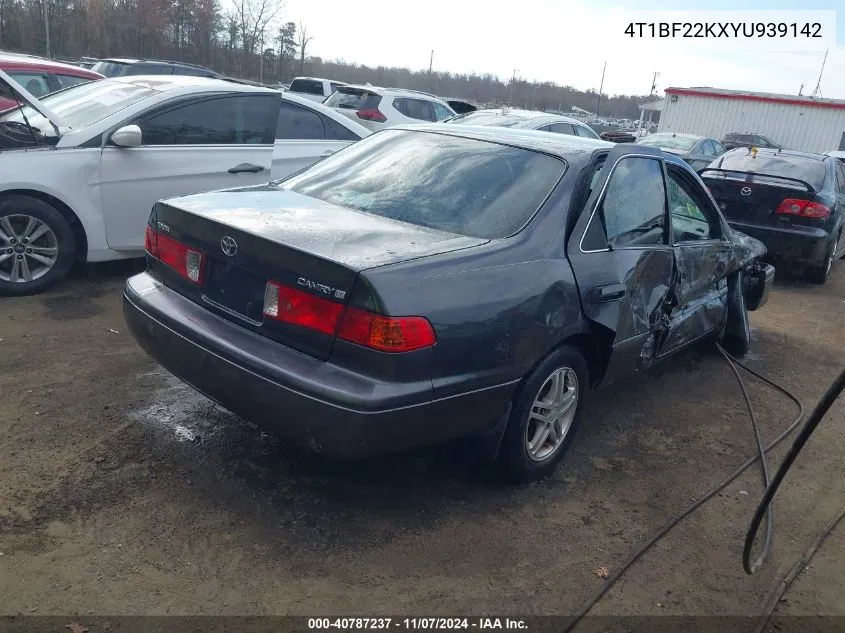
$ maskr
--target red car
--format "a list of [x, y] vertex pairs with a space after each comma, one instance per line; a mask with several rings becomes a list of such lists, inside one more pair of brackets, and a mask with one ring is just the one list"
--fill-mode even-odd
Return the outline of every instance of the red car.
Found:
[[[28, 91], [36, 97], [41, 97], [45, 95], [79, 83], [102, 79], [103, 75], [86, 69], [38, 57], [12, 53], [0, 52], [0, 68], [4, 71]], [[0, 111], [17, 106], [16, 102], [10, 99], [0, 97]]]

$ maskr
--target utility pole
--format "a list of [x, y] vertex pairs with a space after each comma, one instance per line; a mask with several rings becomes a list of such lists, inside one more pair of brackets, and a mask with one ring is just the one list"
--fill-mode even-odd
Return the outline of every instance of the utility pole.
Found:
[[[653, 76], [653, 80], [651, 86], [649, 94], [649, 100], [655, 94], [656, 90], [656, 80], [660, 73], [656, 71]], [[645, 110], [641, 110], [640, 118], [638, 123], [637, 130], [637, 138], [639, 138], [639, 134], [642, 128], [643, 118], [644, 118]], [[651, 110], [649, 116], [649, 122], [651, 122]]]
[[512, 80], [510, 86], [509, 92], [508, 105], [511, 105], [512, 101], [513, 93], [513, 89], [516, 78], [516, 75], [518, 71], [518, 69], [514, 69]]
[[46, 57], [51, 58], [50, 32], [49, 17], [49, 11], [48, 7], [47, 0], [42, 0], [43, 15], [44, 19], [45, 29], [46, 51]]
[[432, 73], [433, 65], [433, 60], [434, 50], [431, 50], [430, 60], [429, 73], [430, 74]]
[[603, 89], [603, 84], [605, 76], [606, 66], [606, 61], [604, 64], [601, 81], [598, 96], [596, 110], [596, 117], [599, 118], [599, 111], [601, 100], [602, 93]]

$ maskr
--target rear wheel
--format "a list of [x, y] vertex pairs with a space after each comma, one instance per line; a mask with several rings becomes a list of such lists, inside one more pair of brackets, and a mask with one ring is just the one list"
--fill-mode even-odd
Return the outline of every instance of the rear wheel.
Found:
[[563, 346], [548, 356], [528, 377], [517, 395], [503, 439], [499, 456], [508, 479], [519, 482], [528, 482], [551, 475], [571, 443], [575, 427], [579, 421], [584, 394], [588, 386], [587, 364], [582, 354], [575, 347]]
[[841, 229], [836, 238], [832, 241], [824, 263], [819, 266], [808, 267], [806, 274], [807, 279], [812, 283], [821, 284], [826, 283], [835, 260], [841, 239]]
[[11, 195], [0, 200], [0, 295], [26, 295], [35, 294], [45, 290], [63, 278], [74, 264], [75, 242], [72, 230], [66, 219], [54, 208], [41, 200], [21, 195]]

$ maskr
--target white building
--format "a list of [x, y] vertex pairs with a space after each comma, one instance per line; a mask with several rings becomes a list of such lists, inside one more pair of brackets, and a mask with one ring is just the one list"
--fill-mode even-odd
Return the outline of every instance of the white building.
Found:
[[821, 153], [838, 149], [845, 150], [845, 100], [839, 100], [706, 88], [667, 88], [659, 124], [658, 132], [684, 132], [720, 139], [730, 132], [753, 133], [767, 137], [786, 148]]

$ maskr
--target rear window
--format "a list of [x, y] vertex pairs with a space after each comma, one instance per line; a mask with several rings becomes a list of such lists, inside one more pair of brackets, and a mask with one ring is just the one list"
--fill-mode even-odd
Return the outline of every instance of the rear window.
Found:
[[491, 126], [502, 127], [515, 127], [526, 120], [522, 117], [487, 113], [474, 112], [454, 117], [448, 121], [451, 123], [457, 123], [469, 125]]
[[321, 81], [302, 79], [295, 79], [291, 84], [289, 90], [292, 92], [321, 95], [323, 94], [323, 85]]
[[381, 101], [381, 96], [375, 93], [363, 89], [344, 87], [339, 87], [323, 104], [329, 107], [357, 110], [377, 109]]
[[541, 153], [478, 140], [433, 133], [387, 129], [364, 139], [280, 184], [282, 188], [348, 208], [416, 225], [467, 236], [491, 239], [507, 237], [517, 232], [530, 220], [564, 173], [566, 166], [563, 161]]
[[754, 158], [750, 152], [743, 150], [734, 153], [730, 153], [725, 155], [713, 165], [714, 168], [744, 172], [748, 172], [774, 176], [799, 179], [808, 183], [816, 190], [820, 190], [823, 186], [825, 178], [825, 167], [823, 162], [815, 159], [779, 154], [768, 154], [760, 153]]
[[92, 71], [99, 73], [107, 77], [118, 77], [124, 75], [131, 66], [127, 63], [102, 61], [97, 63], [92, 67]]
[[639, 141], [639, 144], [646, 145], [675, 150], [688, 151], [700, 140], [696, 138], [680, 137], [669, 135], [653, 134]]

